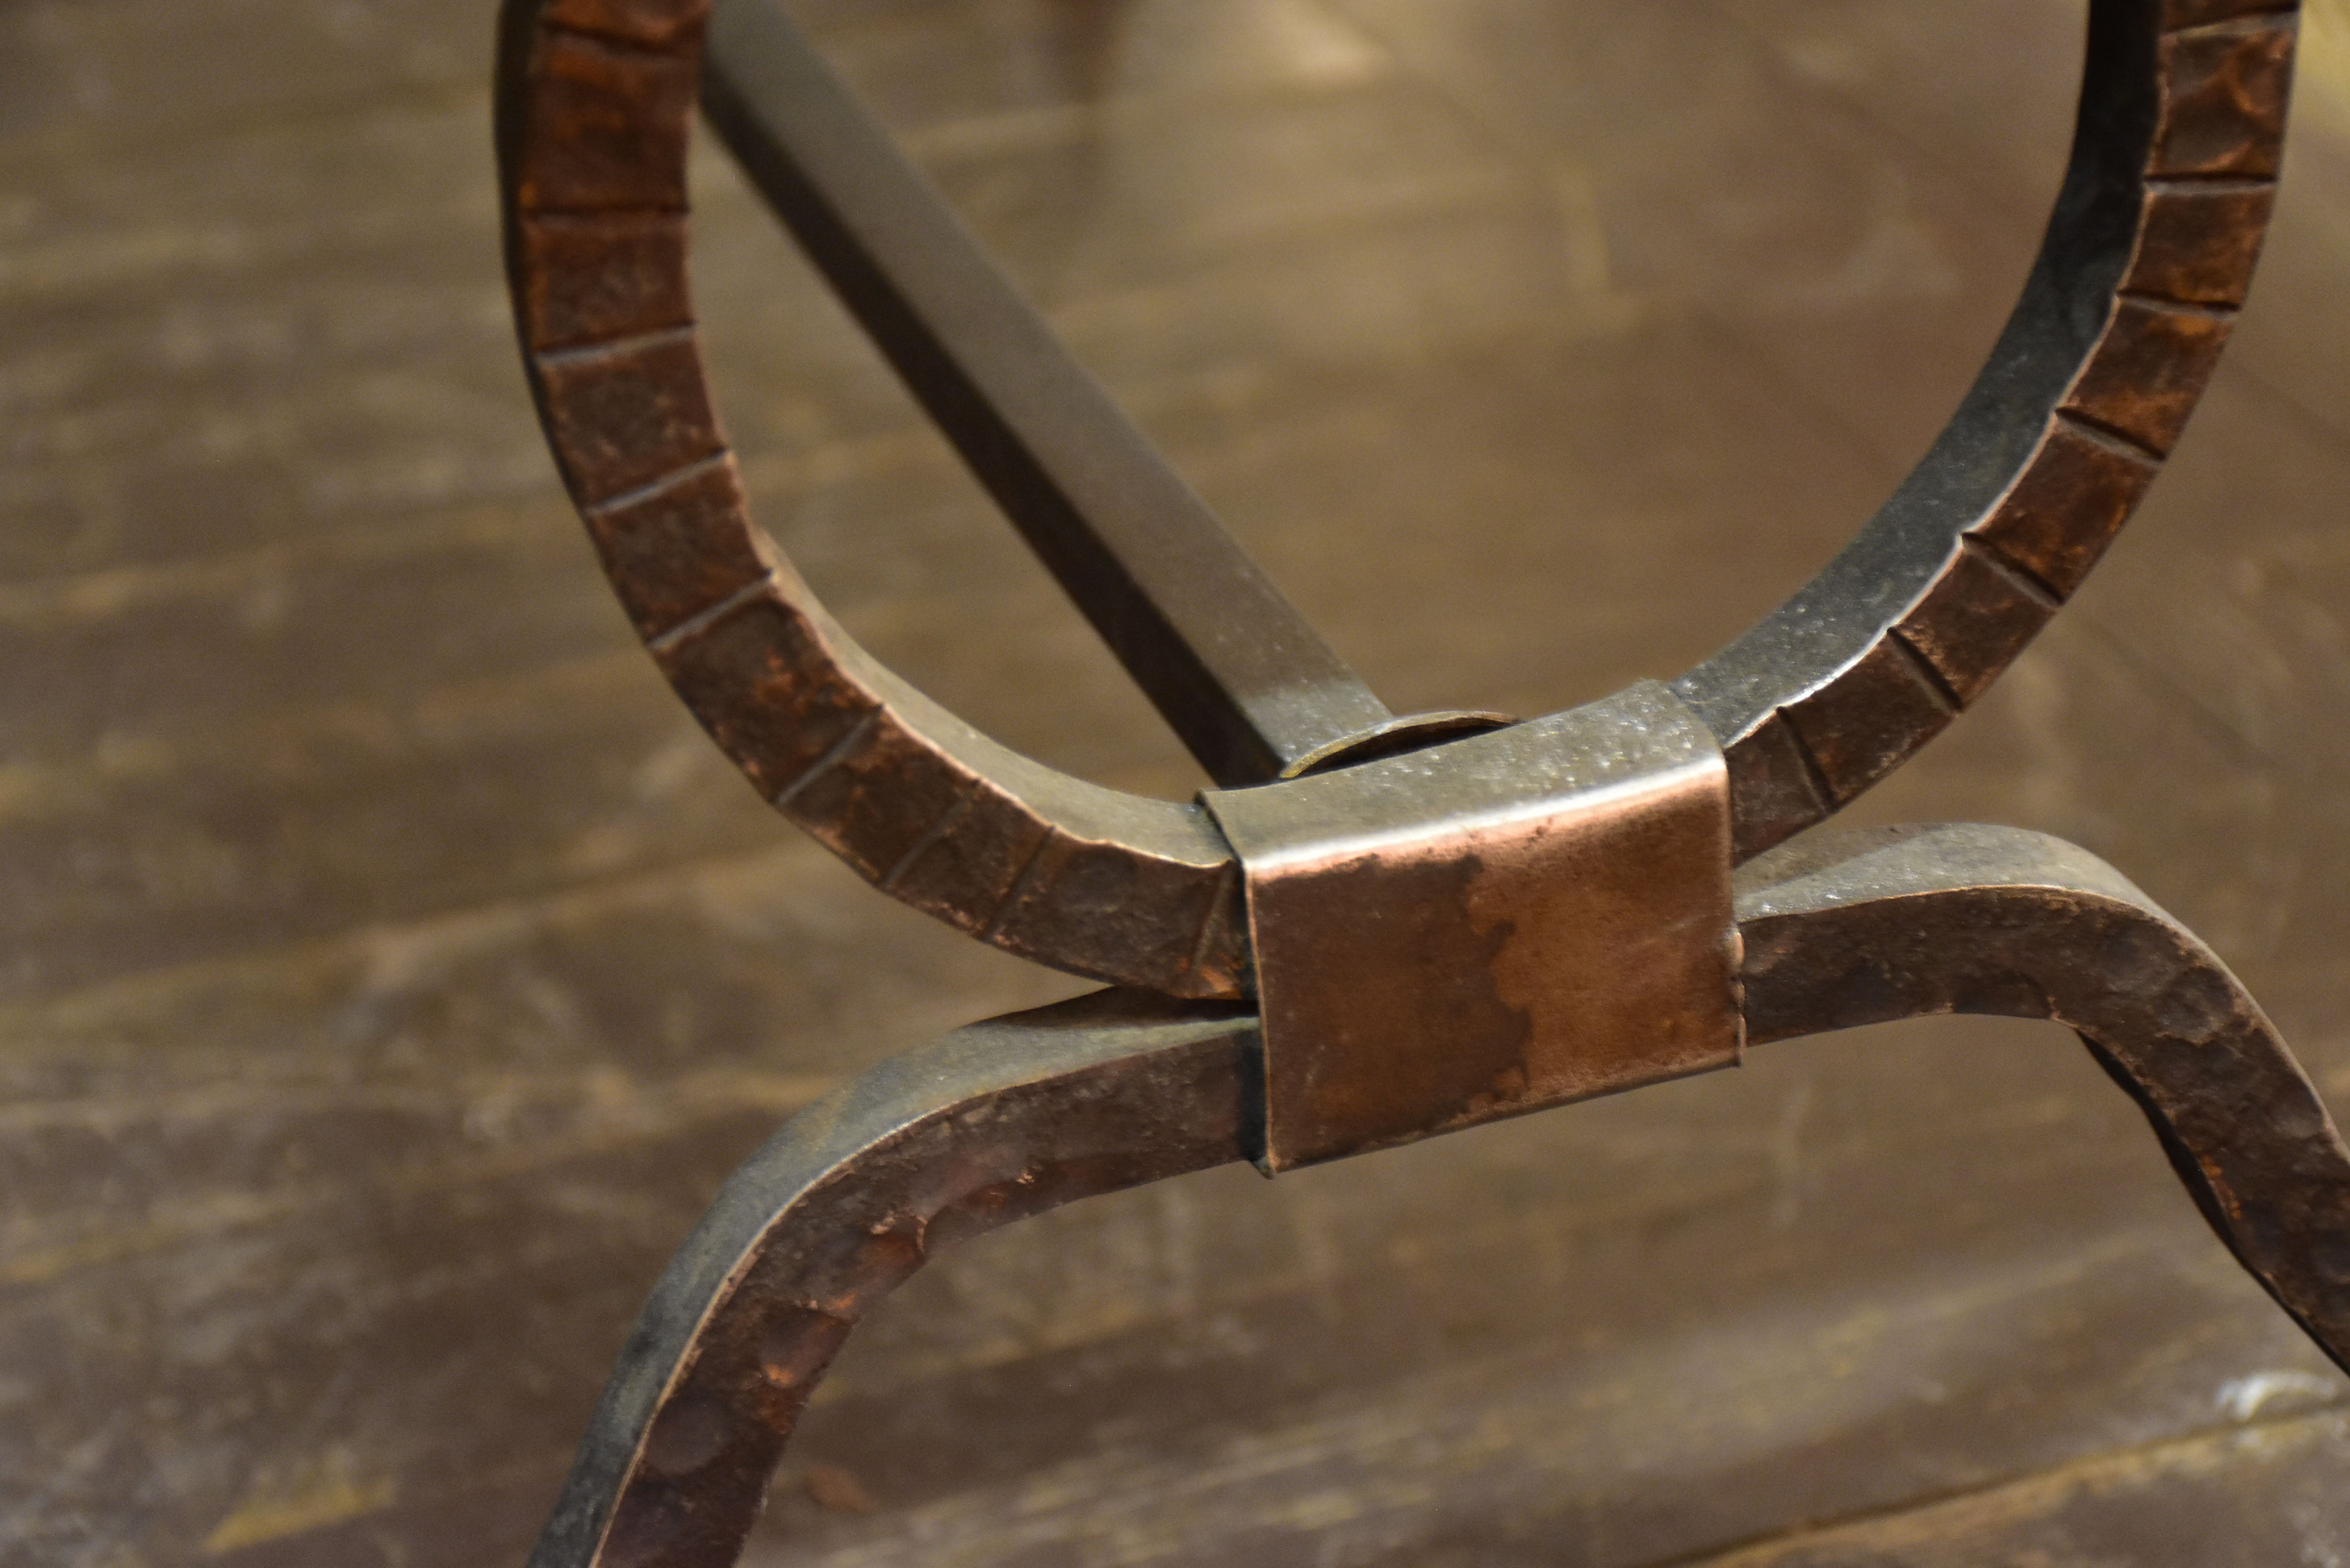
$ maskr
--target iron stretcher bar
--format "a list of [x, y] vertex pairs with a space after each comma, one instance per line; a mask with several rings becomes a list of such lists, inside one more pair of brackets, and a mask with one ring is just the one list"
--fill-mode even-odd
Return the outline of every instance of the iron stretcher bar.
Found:
[[1296, 611], [992, 263], [977, 241], [837, 78], [773, 0], [719, 0], [708, 26], [702, 94], [704, 113], [751, 179], [1026, 540], [1206, 771], [1222, 786], [1263, 783], [1305, 756], [1389, 721], [1391, 713]]

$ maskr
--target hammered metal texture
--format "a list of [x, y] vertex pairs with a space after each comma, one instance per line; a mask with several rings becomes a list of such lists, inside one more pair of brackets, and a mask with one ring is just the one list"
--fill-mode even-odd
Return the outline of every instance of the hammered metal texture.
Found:
[[[1024, 762], [951, 719], [862, 657], [752, 524], [712, 408], [683, 301], [683, 159], [704, 5], [698, 0], [614, 5], [507, 0], [500, 99], [510, 267], [539, 409], [562, 468], [628, 609], [689, 706], [766, 796], [878, 885], [987, 941], [1076, 972], [1188, 995], [1239, 995], [1249, 973], [1224, 848], [1193, 807], [1120, 796]], [[2060, 607], [2145, 493], [2210, 373], [2257, 254], [2277, 166], [2295, 23], [2292, 7], [2096, 0], [2073, 166], [2033, 277], [1990, 363], [1935, 449], [1854, 544], [1780, 611], [1676, 684], [1728, 752], [1738, 854], [1747, 856], [1824, 818], [1888, 773], [1978, 696]]]
[[[1257, 1034], [1249, 1016], [1108, 992], [1037, 1013], [979, 1025], [886, 1064], [785, 1127], [732, 1182], [665, 1274], [612, 1380], [531, 1568], [723, 1568], [736, 1559], [778, 1459], [823, 1370], [872, 1305], [954, 1240], [1076, 1199], [1252, 1156]], [[1755, 1042], [1927, 1012], [1978, 1012], [2053, 1020], [2071, 1027], [2140, 1107], [2222, 1241], [2337, 1364], [2350, 1359], [2350, 1154], [2300, 1066], [2258, 1007], [2211, 952], [2103, 862], [2067, 844], [2018, 829], [1948, 826], [1842, 833], [1759, 860], [1742, 876], [1738, 906], [1748, 1006]]]
[[1710, 732], [1659, 683], [1648, 682], [1599, 702], [1506, 730], [1290, 784], [1204, 797], [1241, 857], [1266, 1058], [1264, 1166], [1268, 1172], [1367, 1151], [1561, 1104], [1736, 1064], [1742, 1034], [1734, 992], [1726, 770]]

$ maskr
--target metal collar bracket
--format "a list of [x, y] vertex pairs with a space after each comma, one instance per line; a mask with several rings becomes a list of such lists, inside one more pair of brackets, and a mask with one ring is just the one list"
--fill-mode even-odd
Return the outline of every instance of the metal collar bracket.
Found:
[[1289, 783], [1201, 795], [1240, 857], [1255, 962], [1265, 1070], [1263, 1168], [1269, 1173], [1737, 1063], [1742, 1044], [1731, 894], [1730, 798], [1723, 753], [1707, 727], [1660, 683], [1644, 682], [1595, 704], [1514, 727]]

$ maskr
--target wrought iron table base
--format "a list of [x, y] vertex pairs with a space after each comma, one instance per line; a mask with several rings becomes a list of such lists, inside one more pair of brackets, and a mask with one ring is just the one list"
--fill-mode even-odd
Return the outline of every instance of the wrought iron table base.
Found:
[[[1939, 1012], [2040, 1017], [2069, 1025], [2137, 1102], [2220, 1239], [2336, 1362], [2350, 1366], [2350, 1150], [2261, 1011], [2210, 950], [2100, 861], [2057, 841], [2012, 829], [1953, 826], [1796, 839], [1895, 769], [1981, 694], [2081, 583], [2175, 445], [2241, 306], [2275, 192], [2296, 13], [2273, 0], [2092, 0], [2073, 157], [2036, 264], [1991, 358], [1939, 440], [1848, 547], [1769, 618], [1680, 679], [1524, 724], [1471, 712], [1396, 718], [1316, 635], [1063, 348], [769, 0], [505, 0], [498, 130], [510, 278], [525, 362], [550, 445], [625, 607], [673, 687], [767, 800], [889, 893], [1004, 950], [1128, 989], [970, 1028], [886, 1064], [795, 1119], [733, 1179], [659, 1285], [598, 1413], [534, 1568], [712, 1568], [738, 1552], [797, 1413], [852, 1325], [875, 1301], [953, 1240], [1070, 1200], [1243, 1158], [1278, 1168], [1735, 1061], [1744, 1044]], [[684, 148], [697, 99], [754, 183], [1007, 514], [1220, 787], [1199, 802], [1149, 801], [1071, 778], [995, 745], [879, 666], [833, 621], [756, 524], [706, 387], [686, 279]]]
[[[955, 1241], [1076, 1200], [1261, 1155], [1260, 1050], [1253, 1016], [1235, 1007], [1112, 991], [969, 1027], [886, 1063], [795, 1118], [733, 1177], [668, 1270], [624, 1352], [530, 1568], [719, 1568], [738, 1555], [800, 1409], [853, 1326], [883, 1296]], [[2200, 941], [2101, 861], [2068, 843], [2017, 829], [1946, 826], [1824, 835], [1757, 859], [1742, 875], [1737, 906], [1751, 1044], [1871, 1023], [1955, 1012], [2045, 1019], [2069, 1026], [2141, 1108], [2213, 1230], [2334, 1361], [2350, 1367], [2350, 1153], [2306, 1076], [2252, 999]]]

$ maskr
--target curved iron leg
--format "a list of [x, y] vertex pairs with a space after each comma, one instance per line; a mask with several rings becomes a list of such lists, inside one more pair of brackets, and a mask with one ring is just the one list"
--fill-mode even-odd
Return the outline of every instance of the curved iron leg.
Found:
[[885, 1063], [792, 1120], [733, 1176], [661, 1278], [622, 1353], [530, 1568], [706, 1568], [735, 1561], [796, 1417], [816, 1381], [862, 1313], [951, 1241], [1069, 1201], [1250, 1157], [1256, 1142], [1254, 1020], [1232, 1008], [1110, 991], [1051, 1008], [975, 1025]]
[[2184, 1182], [2223, 1242], [2337, 1364], [2350, 1370], [2350, 1154], [2312, 1085], [2256, 1002], [2205, 945], [2101, 860], [2063, 841], [2012, 829], [1965, 825], [1836, 834], [1762, 857], [1738, 877], [1750, 1044], [1925, 1013], [1964, 1012], [2048, 1019], [2069, 1025], [2145, 1112]]
[[[729, 1184], [661, 1280], [619, 1365], [530, 1568], [714, 1568], [735, 1560], [800, 1407], [862, 1312], [952, 1240], [1086, 1197], [1254, 1156], [1260, 1135], [1253, 1019], [1234, 1010], [1112, 991], [1058, 1007], [977, 1025], [882, 1065], [790, 1123]], [[2337, 1363], [2350, 1359], [2350, 1155], [2306, 1077], [2257, 1006], [2206, 947], [2086, 851], [2039, 835], [1989, 826], [1845, 832], [1773, 852], [1742, 872], [1738, 909], [1751, 1043], [1929, 1013], [1970, 1012], [2050, 1019], [2073, 1026], [2141, 1106], [2222, 1241]]]

